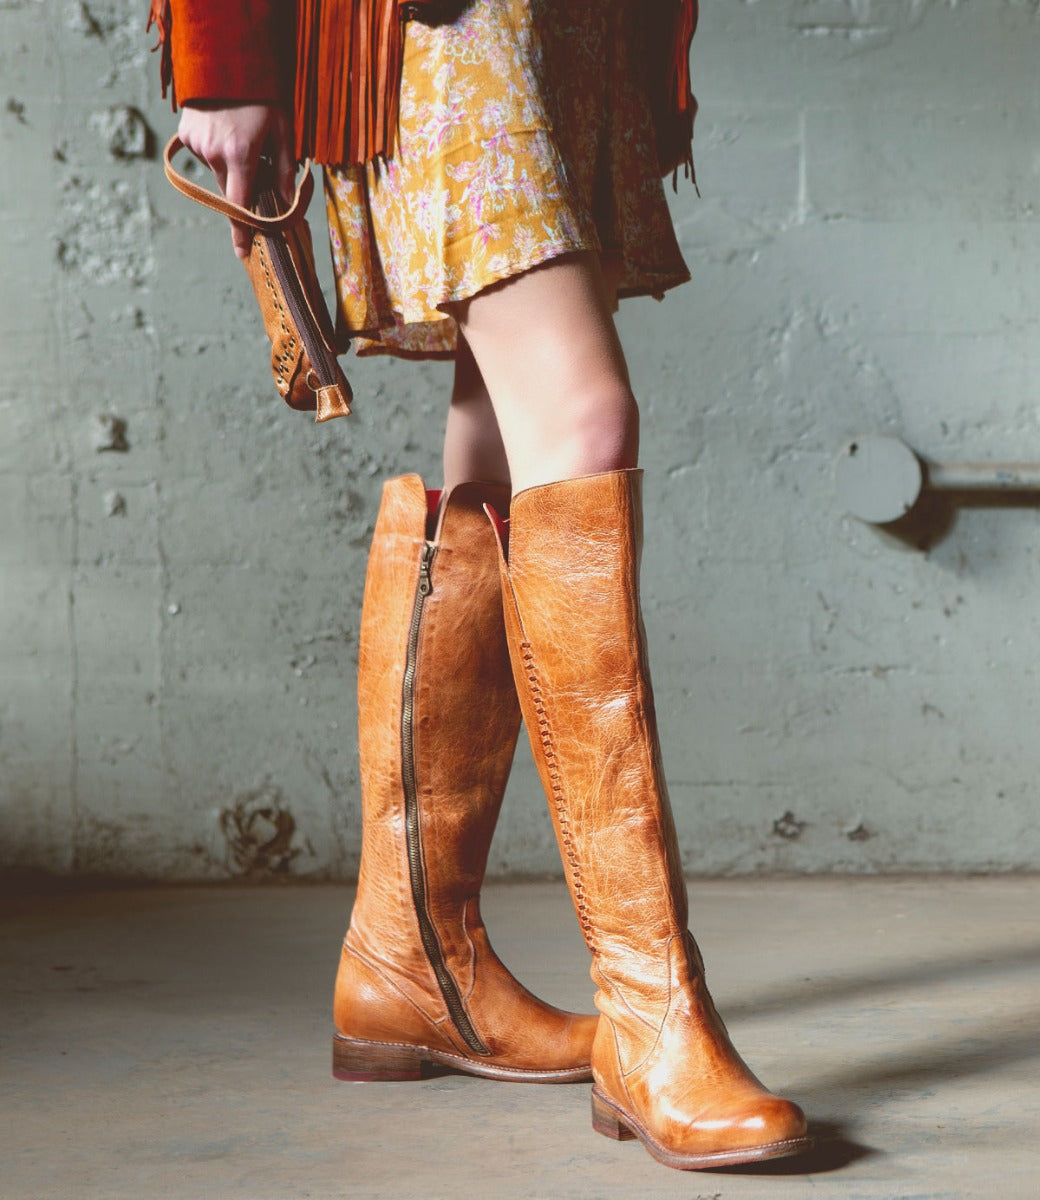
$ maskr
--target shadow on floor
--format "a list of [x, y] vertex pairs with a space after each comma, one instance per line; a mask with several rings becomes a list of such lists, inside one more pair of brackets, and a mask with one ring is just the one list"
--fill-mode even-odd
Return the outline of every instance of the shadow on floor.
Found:
[[867, 996], [880, 994], [890, 996], [896, 989], [921, 985], [952, 986], [959, 981], [999, 972], [1021, 969], [1040, 969], [1040, 945], [1026, 947], [1011, 945], [1002, 949], [992, 948], [959, 956], [887, 967], [883, 971], [840, 976], [780, 987], [760, 997], [726, 1004], [725, 1015], [728, 1019], [766, 1016], [847, 999], [859, 1002]]
[[851, 1140], [845, 1133], [845, 1126], [837, 1122], [811, 1121], [810, 1132], [816, 1140], [814, 1148], [807, 1153], [796, 1157], [777, 1159], [755, 1164], [717, 1168], [710, 1174], [764, 1177], [786, 1177], [825, 1174], [840, 1170], [858, 1161], [880, 1155], [878, 1150]]
[[876, 1100], [879, 1094], [920, 1091], [928, 1086], [956, 1081], [966, 1082], [972, 1075], [982, 1075], [1009, 1065], [1016, 1065], [1040, 1057], [1040, 1008], [1016, 1014], [1013, 1019], [1016, 1029], [1010, 1032], [1006, 1027], [1012, 1018], [1006, 1018], [998, 1028], [976, 1028], [917, 1052], [911, 1046], [901, 1050], [897, 1060], [886, 1058], [872, 1062], [856, 1061], [854, 1053], [850, 1053], [848, 1065], [842, 1070], [799, 1088], [799, 1094], [821, 1108], [832, 1098], [869, 1094]]

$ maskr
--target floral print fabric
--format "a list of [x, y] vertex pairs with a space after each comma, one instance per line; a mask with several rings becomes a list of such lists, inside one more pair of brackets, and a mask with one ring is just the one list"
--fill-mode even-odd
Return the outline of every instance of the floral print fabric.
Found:
[[567, 252], [594, 249], [615, 260], [621, 295], [660, 294], [689, 278], [674, 234], [657, 166], [652, 123], [639, 79], [646, 68], [639, 51], [638, 4], [627, 0], [474, 0], [456, 20], [439, 26], [407, 24], [397, 151], [389, 162], [325, 172], [326, 200], [341, 322], [368, 335], [355, 341], [358, 352], [433, 357], [454, 354], [458, 327], [443, 306]]

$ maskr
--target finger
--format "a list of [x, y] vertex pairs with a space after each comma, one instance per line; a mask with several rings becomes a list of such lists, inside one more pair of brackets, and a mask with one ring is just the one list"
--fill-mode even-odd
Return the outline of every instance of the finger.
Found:
[[178, 126], [178, 135], [185, 148], [202, 164], [213, 170], [207, 151], [206, 127], [200, 120], [200, 113], [194, 107], [186, 106], [182, 108]]
[[279, 139], [275, 148], [275, 170], [277, 187], [282, 199], [286, 206], [291, 205], [295, 190], [296, 163], [287, 139]]
[[204, 158], [203, 160], [213, 173], [218, 187], [221, 193], [226, 196], [227, 190], [228, 168], [223, 158], [215, 154], [208, 158]]
[[[234, 172], [230, 170], [224, 159], [213, 154], [208, 162], [220, 191], [231, 202], [245, 205], [248, 201], [248, 189], [236, 182], [237, 178]], [[234, 252], [240, 258], [246, 258], [249, 252], [253, 232], [247, 227], [231, 220], [231, 233]]]
[[[256, 168], [256, 160], [243, 157], [227, 164], [226, 178], [221, 185], [226, 199], [243, 207], [250, 207]], [[248, 226], [232, 221], [232, 241], [236, 256], [245, 259], [248, 255], [252, 240], [252, 232]]]

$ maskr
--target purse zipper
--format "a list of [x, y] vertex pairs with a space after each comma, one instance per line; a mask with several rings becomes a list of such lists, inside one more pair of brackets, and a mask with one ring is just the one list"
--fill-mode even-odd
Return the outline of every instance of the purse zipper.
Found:
[[[342, 371], [334, 354], [328, 349], [326, 333], [319, 329], [312, 309], [305, 296], [286, 240], [281, 237], [267, 237], [259, 231], [254, 235], [264, 237], [270, 256], [272, 267], [284, 294], [292, 319], [299, 334], [316, 380], [317, 386], [308, 377], [307, 383], [315, 393], [324, 387], [344, 383]], [[279, 205], [276, 193], [270, 188], [260, 193], [257, 209], [261, 216], [279, 216]]]

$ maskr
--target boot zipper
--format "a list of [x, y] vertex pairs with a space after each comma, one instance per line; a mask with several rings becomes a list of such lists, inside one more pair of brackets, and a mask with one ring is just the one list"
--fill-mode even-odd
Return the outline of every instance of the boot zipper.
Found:
[[402, 775], [405, 803], [406, 841], [412, 897], [424, 949], [455, 1027], [471, 1050], [484, 1056], [490, 1053], [474, 1029], [466, 1012], [456, 984], [445, 963], [427, 907], [423, 866], [414, 749], [414, 706], [418, 645], [425, 599], [432, 593], [431, 569], [436, 547], [427, 541], [423, 548], [408, 640], [402, 692]]

